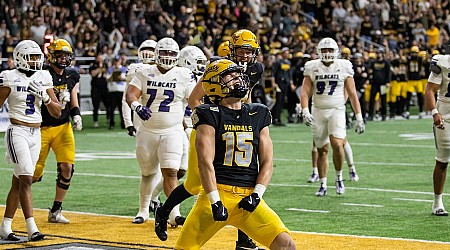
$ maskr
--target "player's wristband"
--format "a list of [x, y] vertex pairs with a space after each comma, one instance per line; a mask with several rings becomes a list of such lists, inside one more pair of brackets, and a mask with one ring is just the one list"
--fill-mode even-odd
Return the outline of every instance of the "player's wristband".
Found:
[[309, 108], [307, 107], [306, 107], [302, 109], [302, 113], [305, 114], [310, 114]]
[[258, 194], [259, 198], [263, 198], [262, 197], [266, 189], [266, 187], [262, 184], [256, 184], [253, 192]]
[[362, 121], [363, 119], [362, 115], [363, 114], [359, 113], [355, 115], [357, 121]]
[[130, 106], [133, 111], [136, 111], [136, 108], [139, 106], [141, 106], [141, 103], [137, 101], [133, 101]]
[[51, 102], [52, 101], [48, 94], [45, 92], [45, 89], [42, 95], [42, 99], [45, 105], [49, 105]]
[[80, 115], [81, 117], [81, 113], [79, 107], [75, 107], [70, 110], [70, 114], [72, 118], [77, 115]]
[[220, 201], [220, 197], [218, 192], [219, 191], [215, 190], [207, 194], [207, 196], [211, 204], [215, 204], [216, 202]]
[[440, 112], [435, 108], [432, 110], [431, 111], [432, 116], [433, 116], [438, 113]]

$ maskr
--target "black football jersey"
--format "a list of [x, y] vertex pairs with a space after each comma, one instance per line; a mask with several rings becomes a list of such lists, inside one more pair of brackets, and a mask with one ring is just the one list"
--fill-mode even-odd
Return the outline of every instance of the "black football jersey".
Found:
[[265, 105], [254, 103], [249, 104], [242, 104], [242, 110], [234, 110], [215, 104], [203, 104], [195, 108], [192, 118], [194, 129], [203, 124], [209, 125], [215, 128], [215, 155], [213, 164], [214, 166], [217, 183], [235, 186], [246, 187], [255, 187], [259, 171], [258, 158], [258, 152], [260, 132], [263, 128], [270, 125], [271, 121], [271, 115], [269, 110]]
[[[62, 75], [57, 74], [48, 64], [43, 68], [49, 71], [52, 77], [53, 81], [53, 89], [58, 100], [60, 99], [59, 93], [64, 90], [67, 89], [71, 92], [80, 79], [80, 75], [75, 69], [69, 68], [65, 68]], [[43, 120], [40, 126], [57, 126], [61, 125], [70, 121], [70, 105], [71, 104], [67, 103], [65, 108], [62, 109], [60, 118], [56, 118], [50, 115], [49, 112], [44, 104], [42, 104], [41, 109], [42, 116]]]

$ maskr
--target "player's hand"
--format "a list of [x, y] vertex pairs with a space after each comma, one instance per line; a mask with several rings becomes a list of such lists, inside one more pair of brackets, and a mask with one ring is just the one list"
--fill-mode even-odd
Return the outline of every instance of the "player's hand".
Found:
[[149, 119], [151, 116], [151, 111], [148, 107], [140, 105], [138, 105], [135, 110], [138, 115], [141, 119], [145, 121]]
[[260, 198], [257, 193], [253, 193], [250, 195], [245, 197], [238, 203], [238, 207], [243, 209], [249, 212], [253, 212], [259, 204], [261, 199]]
[[309, 126], [314, 122], [314, 118], [312, 114], [303, 112], [302, 114], [303, 120], [307, 126]]
[[73, 129], [77, 131], [83, 130], [82, 129], [82, 117], [79, 115], [75, 115], [73, 118]]
[[65, 106], [67, 102], [68, 104], [70, 101], [70, 97], [71, 97], [70, 93], [67, 88], [66, 90], [61, 91], [59, 94], [59, 99], [62, 105]]
[[129, 137], [130, 136], [131, 136], [135, 137], [136, 135], [137, 130], [136, 129], [134, 126], [129, 126], [125, 129], [127, 129]]
[[228, 217], [228, 212], [226, 208], [223, 205], [221, 201], [217, 201], [216, 203], [212, 204], [211, 204], [214, 221], [226, 221]]
[[359, 134], [361, 134], [365, 132], [365, 125], [363, 120], [357, 120], [355, 126], [355, 132]]
[[433, 122], [436, 128], [443, 130], [445, 129], [444, 123], [444, 119], [442, 117], [440, 113], [437, 113], [433, 115]]
[[28, 87], [27, 90], [29, 93], [37, 97], [42, 99], [44, 103], [48, 103], [50, 99], [50, 98], [46, 92], [46, 91], [42, 86], [42, 84], [35, 81], [31, 81], [33, 82], [30, 82]]

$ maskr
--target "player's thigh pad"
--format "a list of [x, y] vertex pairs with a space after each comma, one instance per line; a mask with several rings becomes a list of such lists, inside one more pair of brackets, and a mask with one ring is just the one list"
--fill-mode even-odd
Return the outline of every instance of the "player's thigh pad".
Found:
[[334, 110], [334, 111], [330, 116], [328, 122], [328, 134], [341, 139], [345, 139], [346, 135], [346, 124], [345, 111], [343, 110]]
[[153, 174], [157, 171], [159, 164], [158, 154], [158, 150], [160, 143], [160, 135], [151, 134], [147, 133], [139, 132], [139, 129], [136, 136], [136, 156], [141, 170], [141, 174], [145, 176]]
[[[210, 239], [222, 228], [228, 223], [226, 222], [218, 222], [214, 221], [211, 208], [211, 205], [204, 191], [202, 190], [195, 204], [191, 210], [183, 226], [175, 247], [175, 249], [182, 249], [186, 250], [199, 249]], [[229, 214], [232, 211], [228, 210]]]
[[38, 160], [36, 164], [34, 173], [33, 178], [38, 179], [43, 176], [46, 162], [50, 149], [52, 143], [54, 139], [57, 135], [53, 133], [52, 134], [51, 128], [53, 127], [42, 127], [41, 130], [41, 148]]
[[192, 133], [189, 141], [190, 143], [188, 162], [188, 169], [186, 179], [184, 183], [183, 184], [185, 188], [190, 194], [194, 195], [199, 194], [201, 187], [201, 182], [199, 174], [198, 162], [197, 153], [195, 146], [196, 131], [192, 129]]
[[63, 162], [71, 164], [74, 164], [75, 158], [75, 141], [73, 131], [69, 122], [65, 124], [51, 128], [57, 135], [54, 140], [51, 146], [56, 156], [57, 162]]
[[332, 110], [326, 109], [320, 109], [313, 106], [312, 109], [312, 113], [314, 117], [314, 121], [312, 125], [311, 126], [312, 134], [315, 145], [319, 148], [321, 148], [325, 145], [329, 143], [329, 137], [328, 133], [329, 119]]
[[160, 162], [160, 168], [166, 168], [179, 169], [181, 165], [181, 158], [182, 160], [184, 138], [186, 135], [184, 131], [180, 129], [169, 134], [161, 135], [160, 143], [158, 151], [158, 155]]
[[189, 149], [190, 145], [189, 144], [189, 140], [187, 135], [186, 134], [183, 138], [183, 152], [181, 160], [180, 170], [187, 170], [188, 168]]
[[445, 163], [450, 161], [450, 106], [442, 102], [438, 101], [436, 106], [439, 111], [443, 116], [444, 120], [444, 125], [445, 129], [443, 130], [433, 127], [434, 134], [435, 140], [436, 151], [436, 155], [435, 159], [441, 162]]
[[17, 125], [10, 124], [6, 132], [5, 137], [5, 142], [7, 150], [6, 158], [7, 162], [14, 164], [14, 176], [18, 177], [18, 176], [22, 175], [33, 176], [35, 168], [35, 165], [38, 159], [41, 146], [41, 140], [40, 129]]

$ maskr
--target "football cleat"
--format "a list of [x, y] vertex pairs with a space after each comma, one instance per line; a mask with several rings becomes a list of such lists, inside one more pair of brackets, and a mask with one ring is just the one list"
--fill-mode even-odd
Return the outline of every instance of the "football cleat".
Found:
[[160, 208], [158, 206], [154, 214], [155, 220], [155, 232], [158, 238], [162, 241], [166, 241], [168, 236], [167, 231], [167, 223], [168, 217], [164, 217], [160, 216], [158, 212]]
[[312, 173], [312, 174], [309, 179], [308, 182], [311, 183], [317, 182], [319, 179], [319, 175], [315, 173]]
[[254, 243], [252, 239], [248, 238], [247, 240], [241, 242], [237, 241], [236, 242], [236, 250], [264, 250], [264, 248], [260, 248]]
[[159, 199], [156, 201], [151, 200], [149, 208], [150, 212], [154, 213], [155, 212], [155, 208], [161, 206], [161, 203]]
[[66, 224], [71, 222], [63, 216], [62, 213], [62, 208], [60, 208], [56, 211], [52, 213], [51, 210], [51, 208], [49, 208], [48, 218], [48, 222], [55, 223], [61, 223]]
[[[11, 229], [9, 230], [5, 230], [5, 228], [0, 226], [0, 238], [5, 240], [8, 241], [19, 241], [20, 239], [20, 238], [16, 236], [12, 231], [11, 233]], [[7, 232], [9, 231], [10, 233]]]
[[340, 181], [337, 180], [335, 183], [336, 185], [336, 193], [340, 195], [340, 194], [344, 194], [345, 193], [345, 189], [344, 182], [342, 180]]
[[443, 208], [445, 207], [441, 206], [435, 207], [433, 203], [432, 214], [432, 215], [439, 216], [447, 216], [450, 214]]
[[350, 174], [350, 181], [359, 181], [359, 177], [356, 172], [357, 171], [350, 171], [349, 176]]
[[38, 231], [35, 232], [31, 235], [28, 236], [29, 240], [32, 241], [39, 241], [44, 239], [45, 235], [41, 233]]
[[148, 214], [145, 214], [141, 212], [138, 212], [138, 213], [132, 221], [133, 224], [141, 224], [145, 222], [145, 221], [149, 219], [149, 218]]
[[172, 226], [170, 227], [175, 227], [184, 225], [184, 223], [186, 219], [186, 217], [182, 216], [176, 216], [174, 219], [174, 220], [169, 219], [168, 223]]
[[319, 189], [315, 194], [316, 196], [321, 197], [325, 196], [327, 192], [327, 188], [323, 187], [322, 183]]

